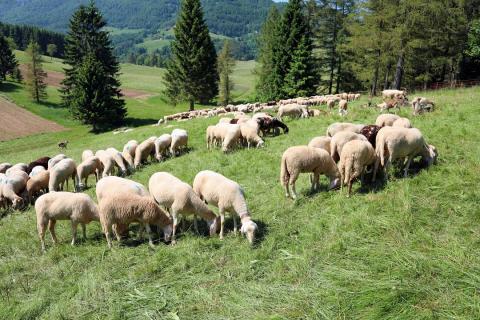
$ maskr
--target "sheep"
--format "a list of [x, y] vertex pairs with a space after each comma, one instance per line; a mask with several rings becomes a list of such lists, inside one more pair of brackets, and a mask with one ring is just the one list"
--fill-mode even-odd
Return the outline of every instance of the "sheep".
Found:
[[50, 172], [51, 171], [45, 170], [38, 173], [34, 176], [30, 178], [27, 182], [26, 186], [26, 190], [28, 195], [28, 202], [32, 203], [33, 205], [34, 196], [41, 192], [47, 193], [49, 188], [49, 184]]
[[382, 91], [382, 96], [384, 100], [387, 99], [391, 99], [398, 98], [403, 99], [401, 98], [406, 98], [406, 91], [402, 90], [387, 89]]
[[48, 169], [48, 162], [50, 159], [50, 157], [46, 156], [47, 157], [42, 157], [34, 161], [30, 162], [27, 168], [26, 172], [29, 174], [30, 174], [33, 168], [38, 166], [42, 166], [43, 168]]
[[193, 187], [194, 192], [203, 200], [207, 203], [218, 207], [220, 216], [220, 239], [224, 239], [224, 230], [225, 212], [231, 212], [234, 224], [234, 233], [237, 234], [237, 222], [234, 213], [238, 215], [242, 223], [240, 230], [247, 238], [250, 244], [254, 242], [256, 233], [258, 232], [258, 227], [256, 223], [252, 221], [246, 202], [243, 189], [235, 181], [231, 180], [220, 174], [209, 170], [205, 170], [198, 173], [194, 178]]
[[[103, 165], [99, 158], [95, 156], [91, 156], [82, 162], [77, 168], [77, 180], [76, 191], [80, 191], [84, 188], [88, 188], [88, 176], [94, 173], [95, 177], [97, 183], [98, 182], [99, 176], [103, 169]], [[84, 183], [81, 182], [84, 180]]]
[[240, 125], [236, 124], [223, 124], [218, 127], [216, 131], [216, 132], [220, 132], [220, 136], [222, 137], [222, 151], [225, 152], [231, 151], [239, 142], [241, 137], [241, 132]]
[[93, 151], [88, 149], [82, 152], [82, 157], [81, 155], [82, 162], [83, 162], [89, 158], [95, 156]]
[[328, 99], [327, 101], [327, 105], [328, 109], [332, 110], [333, 109], [335, 105], [337, 100], [333, 99]]
[[76, 164], [74, 160], [69, 158], [66, 158], [57, 163], [53, 168], [48, 171], [50, 171], [49, 188], [49, 192], [52, 192], [60, 190], [63, 191], [64, 183], [66, 182], [68, 190], [68, 178], [71, 177], [73, 181], [73, 185], [75, 186], [76, 172]]
[[24, 172], [20, 171], [13, 171], [6, 175], [6, 181], [1, 185], [2, 189], [1, 191], [1, 195], [3, 199], [3, 202], [11, 202], [14, 209], [20, 209], [25, 204], [24, 200], [21, 196], [25, 190], [28, 179], [28, 175]]
[[378, 127], [392, 126], [395, 121], [401, 118], [400, 117], [400, 116], [394, 114], [390, 114], [386, 113], [388, 114], [380, 114], [377, 118], [375, 122], [375, 125], [380, 126]]
[[424, 97], [415, 97], [412, 102], [411, 104], [412, 104], [413, 115], [417, 115], [423, 113], [424, 111], [428, 111], [430, 112], [434, 110], [435, 104], [434, 102]]
[[232, 119], [233, 118], [223, 117], [219, 119], [218, 124], [225, 123], [230, 123]]
[[58, 243], [55, 232], [55, 225], [57, 220], [70, 220], [72, 229], [72, 240], [71, 245], [74, 246], [77, 238], [77, 226], [81, 223], [83, 236], [86, 241], [86, 225], [92, 221], [99, 221], [99, 214], [97, 206], [87, 194], [80, 193], [60, 192], [55, 192], [42, 195], [36, 200], [35, 207], [38, 233], [40, 238], [42, 251], [45, 252], [45, 242], [44, 240], [46, 228], [48, 227], [54, 243]]
[[399, 127], [408, 128], [412, 128], [412, 126], [410, 120], [407, 118], [406, 118], [403, 117], [398, 119], [393, 122], [392, 127]]
[[161, 136], [156, 139], [154, 143], [155, 147], [155, 157], [159, 162], [163, 159], [168, 155], [168, 151], [172, 142], [172, 138], [170, 134], [162, 134]]
[[150, 140], [152, 139], [147, 139], [137, 146], [136, 150], [135, 151], [134, 164], [134, 168], [136, 169], [140, 166], [142, 162], [147, 161], [148, 157], [154, 155], [155, 149], [154, 141]]
[[345, 116], [347, 114], [348, 102], [347, 100], [343, 100], [343, 99], [339, 101], [339, 113], [341, 116]]
[[258, 134], [259, 132], [259, 124], [253, 119], [249, 121], [241, 124], [240, 127], [241, 135], [243, 139], [247, 142], [247, 148], [250, 148], [250, 144], [253, 143], [255, 144], [257, 148], [261, 147], [264, 145], [264, 141], [262, 140]]
[[0, 173], [0, 209], [2, 209], [6, 208], [7, 205], [6, 200], [3, 196], [3, 191], [2, 193], [3, 186], [7, 181], [8, 179], [5, 173]]
[[1, 163], [0, 166], [0, 173], [6, 173], [7, 170], [13, 166], [9, 163]]
[[49, 160], [48, 163], [48, 167], [47, 169], [49, 170], [55, 166], [56, 164], [62, 160], [67, 158], [68, 157], [64, 154], [59, 154]]
[[112, 175], [113, 175], [114, 169], [114, 161], [110, 155], [104, 150], [99, 150], [95, 153], [95, 157], [97, 157], [100, 161], [102, 165], [103, 170], [102, 174], [102, 178]]
[[126, 162], [123, 157], [121, 152], [114, 148], [111, 147], [107, 149], [106, 148], [105, 152], [110, 155], [110, 156], [116, 165], [119, 171], [119, 175], [124, 176], [127, 174], [127, 168], [125, 164]]
[[211, 149], [211, 148], [216, 146], [217, 144], [217, 139], [215, 135], [215, 132], [217, 128], [217, 126], [212, 125], [207, 127], [206, 131], [207, 149]]
[[7, 169], [5, 173], [6, 173], [8, 176], [10, 172], [17, 171], [21, 171], [27, 173], [27, 171], [28, 165], [24, 163], [18, 163]]
[[356, 133], [360, 133], [360, 132], [365, 125], [361, 124], [345, 123], [333, 123], [327, 128], [326, 133], [327, 136], [332, 137], [337, 133], [341, 131], [350, 131]]
[[377, 158], [374, 169], [373, 180], [375, 180], [377, 171], [380, 164], [385, 171], [385, 178], [388, 179], [388, 169], [392, 162], [397, 159], [406, 159], [406, 163], [404, 169], [404, 177], [408, 176], [408, 170], [412, 160], [417, 156], [421, 156], [428, 166], [435, 162], [438, 156], [437, 149], [432, 145], [427, 144], [420, 130], [415, 128], [385, 127], [380, 130], [376, 138], [376, 148], [375, 150]]
[[308, 118], [308, 110], [305, 106], [294, 104], [288, 104], [284, 105], [281, 105], [278, 110], [277, 117], [280, 119], [284, 116], [307, 118]]
[[348, 131], [341, 131], [334, 135], [331, 140], [330, 147], [330, 154], [334, 161], [339, 161], [343, 146], [348, 142], [354, 140], [361, 140], [368, 141], [366, 137], [360, 134]]
[[210, 236], [216, 235], [220, 220], [196, 194], [191, 186], [171, 174], [164, 172], [157, 172], [150, 177], [149, 182], [149, 191], [157, 203], [170, 211], [173, 221], [172, 244], [174, 244], [176, 239], [176, 229], [178, 225], [178, 214], [184, 215], [189, 214], [194, 214], [194, 228], [198, 234], [198, 229], [196, 215], [201, 216], [208, 223]]
[[171, 134], [172, 140], [170, 147], [170, 153], [175, 157], [180, 150], [188, 147], [188, 134], [186, 130], [180, 129], [174, 129]]
[[320, 136], [318, 137], [314, 137], [313, 140], [312, 138], [308, 144], [309, 148], [310, 147], [320, 148], [326, 151], [330, 154], [330, 151], [331, 137], [324, 136]]
[[[289, 197], [296, 199], [295, 183], [300, 173], [309, 172], [313, 172], [313, 179], [311, 176], [311, 188], [312, 192], [319, 188], [319, 178], [320, 174], [324, 174], [330, 178], [330, 189], [337, 188], [340, 182], [340, 174], [336, 165], [329, 153], [323, 149], [305, 146], [295, 146], [289, 148], [282, 154], [281, 165], [280, 180], [285, 189], [287, 199]], [[292, 194], [290, 194], [289, 185], [292, 185]]]
[[376, 158], [375, 155], [375, 151], [371, 144], [367, 141], [357, 140], [353, 140], [346, 143], [343, 148], [340, 156], [339, 169], [341, 176], [341, 186], [348, 185], [348, 196], [351, 195], [353, 181], [361, 175], [363, 181], [363, 174], [367, 166], [374, 164]]
[[376, 143], [376, 137], [378, 133], [378, 131], [382, 128], [376, 125], [367, 125], [361, 130], [360, 134], [361, 134], [367, 138], [367, 139], [371, 144], [374, 149], [375, 149]]
[[30, 171], [29, 176], [31, 178], [35, 176], [39, 173], [44, 171], [48, 171], [43, 166], [39, 165], [40, 166], [36, 166]]
[[136, 148], [138, 147], [138, 142], [135, 140], [129, 140], [124, 146], [122, 154], [130, 169], [134, 168], [134, 160]]

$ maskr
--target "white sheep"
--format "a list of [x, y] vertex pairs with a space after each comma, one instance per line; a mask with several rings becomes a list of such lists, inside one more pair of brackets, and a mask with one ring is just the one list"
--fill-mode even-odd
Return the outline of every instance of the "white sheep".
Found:
[[92, 221], [99, 221], [99, 215], [97, 206], [87, 194], [80, 193], [60, 192], [55, 192], [42, 195], [36, 201], [35, 206], [37, 221], [37, 227], [39, 236], [41, 243], [42, 251], [45, 251], [45, 243], [44, 239], [47, 225], [51, 234], [54, 244], [59, 243], [55, 234], [55, 225], [57, 220], [70, 220], [72, 229], [72, 239], [71, 246], [75, 245], [77, 234], [77, 225], [81, 224], [84, 241], [86, 238], [86, 225]]
[[252, 119], [252, 120], [248, 121], [244, 123], [240, 124], [241, 137], [245, 140], [247, 144], [248, 149], [253, 142], [257, 148], [264, 146], [264, 142], [259, 135], [259, 131], [260, 131], [259, 125], [257, 121]]
[[50, 171], [46, 170], [43, 170], [32, 177], [28, 180], [26, 185], [26, 189], [28, 196], [28, 201], [33, 204], [34, 197], [40, 192], [42, 192], [47, 193], [49, 185]]
[[0, 173], [6, 173], [7, 170], [13, 166], [9, 163], [1, 163], [0, 166]]
[[134, 168], [136, 169], [140, 166], [142, 162], [147, 161], [147, 160], [149, 156], [150, 156], [152, 160], [155, 154], [155, 147], [154, 142], [156, 138], [156, 136], [154, 140], [150, 139], [147, 139], [138, 145], [135, 151], [134, 164]]
[[94, 152], [91, 150], [87, 149], [82, 152], [82, 158], [81, 156], [82, 162], [83, 162], [89, 158], [94, 156]]
[[114, 161], [110, 155], [104, 150], [99, 150], [95, 153], [95, 157], [97, 157], [100, 161], [102, 165], [103, 170], [102, 174], [102, 178], [109, 176], [114, 174], [114, 168], [115, 166]]
[[330, 154], [334, 161], [339, 161], [343, 146], [348, 142], [354, 140], [359, 140], [368, 141], [367, 139], [364, 135], [355, 133], [350, 131], [341, 131], [334, 135], [331, 140], [330, 145]]
[[408, 128], [412, 128], [412, 125], [409, 119], [403, 117], [398, 119], [393, 122], [392, 127], [399, 127]]
[[127, 165], [126, 167], [127, 162], [123, 157], [121, 152], [120, 152], [116, 149], [112, 147], [109, 148], [104, 151], [108, 153], [116, 165], [118, 169], [119, 173], [119, 175], [124, 176], [127, 174]]
[[169, 134], [162, 134], [161, 136], [156, 139], [154, 143], [155, 147], [155, 158], [159, 161], [160, 161], [165, 158], [168, 154], [172, 141], [172, 136]]
[[277, 117], [281, 119], [283, 116], [287, 116], [297, 118], [299, 117], [304, 118], [308, 118], [308, 109], [304, 106], [296, 104], [288, 104], [284, 105], [281, 105], [277, 113]]
[[367, 166], [374, 164], [376, 158], [375, 155], [375, 151], [372, 146], [368, 141], [358, 140], [353, 140], [348, 142], [344, 145], [340, 156], [339, 169], [341, 176], [342, 187], [348, 184], [348, 194], [350, 197], [353, 181], [361, 175], [363, 181], [363, 174]]
[[392, 126], [395, 121], [401, 118], [400, 117], [400, 116], [394, 114], [390, 114], [389, 113], [385, 114], [380, 114], [377, 118], [375, 122], [375, 125], [382, 127], [387, 126]]
[[55, 166], [56, 164], [62, 160], [67, 158], [68, 157], [64, 154], [59, 154], [49, 160], [48, 163], [48, 170], [49, 170]]
[[312, 138], [308, 144], [309, 148], [310, 147], [320, 148], [330, 153], [331, 137], [324, 136], [320, 136], [318, 137], [314, 137], [313, 140]]
[[6, 179], [1, 186], [2, 188], [1, 195], [4, 203], [11, 202], [14, 209], [20, 209], [25, 203], [24, 199], [22, 196], [25, 190], [27, 182], [29, 178], [25, 172], [17, 170], [18, 171], [13, 171], [6, 175]]
[[38, 166], [33, 167], [29, 175], [30, 178], [34, 177], [36, 175], [41, 172], [46, 171], [45, 167], [44, 167], [40, 165]]
[[28, 165], [25, 163], [18, 163], [7, 169], [5, 173], [8, 175], [12, 172], [15, 171], [27, 172]]
[[387, 178], [389, 166], [397, 159], [407, 160], [404, 169], [404, 175], [406, 178], [408, 174], [408, 170], [412, 160], [417, 156], [421, 156], [424, 161], [426, 161], [428, 166], [435, 162], [438, 156], [438, 153], [435, 147], [426, 143], [421, 131], [415, 128], [385, 127], [378, 132], [376, 139], [376, 153], [377, 159], [375, 163], [373, 179], [375, 180], [379, 165], [385, 170], [385, 177]]
[[124, 158], [127, 162], [130, 168], [130, 169], [134, 168], [134, 163], [135, 151], [138, 146], [138, 142], [135, 140], [129, 140], [124, 146], [122, 154]]
[[[95, 156], [91, 156], [85, 160], [79, 165], [78, 165], [76, 170], [77, 172], [77, 183], [76, 187], [77, 191], [81, 191], [84, 188], [88, 187], [88, 179], [89, 175], [94, 174], [95, 176], [96, 182], [98, 182], [101, 173], [103, 169], [103, 165], [99, 158]], [[81, 182], [84, 181], [84, 183]]]
[[233, 118], [225, 117], [221, 117], [223, 118], [219, 118], [218, 124], [225, 123], [230, 123], [232, 119]]
[[[337, 188], [340, 183], [340, 174], [336, 165], [329, 153], [323, 149], [305, 146], [295, 146], [289, 148], [283, 153], [281, 161], [280, 180], [283, 187], [284, 185], [286, 197], [291, 197], [296, 200], [296, 196], [295, 183], [301, 173], [313, 173], [313, 177], [311, 177], [311, 190], [312, 192], [319, 189], [319, 178], [320, 174], [325, 174], [330, 180], [330, 189]], [[292, 194], [290, 194], [289, 185], [292, 187]]]
[[348, 101], [343, 99], [339, 101], [339, 113], [341, 116], [345, 116], [346, 115], [348, 111], [347, 112], [348, 106]]
[[180, 129], [174, 129], [171, 134], [172, 140], [170, 147], [170, 152], [174, 157], [177, 156], [177, 152], [181, 152], [182, 148], [184, 151], [188, 146], [188, 134], [186, 130]]
[[239, 216], [242, 224], [240, 230], [242, 234], [246, 235], [248, 241], [252, 244], [255, 239], [255, 235], [258, 231], [258, 227], [256, 223], [252, 221], [246, 202], [243, 190], [238, 183], [229, 179], [222, 175], [212, 171], [207, 170], [199, 172], [195, 177], [193, 184], [193, 190], [198, 194], [200, 198], [208, 203], [218, 207], [220, 216], [220, 239], [223, 239], [224, 233], [225, 212], [231, 212], [234, 224], [234, 233], [237, 234], [237, 223], [235, 214]]
[[149, 189], [150, 193], [158, 204], [169, 210], [173, 219], [173, 224], [172, 243], [175, 243], [176, 235], [176, 229], [178, 225], [178, 215], [194, 215], [194, 228], [198, 234], [198, 229], [196, 217], [198, 215], [206, 221], [209, 227], [210, 236], [216, 235], [220, 220], [196, 194], [191, 186], [172, 175], [166, 172], [157, 172], [150, 177], [149, 184]]
[[215, 135], [215, 132], [217, 128], [217, 126], [213, 125], [207, 127], [206, 132], [207, 149], [211, 149], [212, 147], [216, 147], [217, 143], [218, 143], [217, 139]]
[[69, 158], [66, 158], [57, 163], [54, 167], [49, 170], [50, 171], [49, 188], [49, 192], [59, 191], [59, 190], [63, 191], [64, 184], [66, 181], [66, 186], [68, 190], [68, 179], [71, 177], [73, 181], [73, 186], [75, 186], [76, 172], [76, 164], [74, 160]]
[[235, 146], [239, 144], [241, 137], [241, 132], [240, 125], [236, 124], [220, 124], [222, 125], [217, 125], [216, 134], [220, 136], [222, 140], [222, 151], [225, 152], [231, 151]]
[[406, 99], [406, 91], [402, 90], [388, 89], [382, 91], [382, 96], [384, 100], [387, 99]]
[[357, 133], [358, 133], [362, 132], [360, 131], [366, 126], [362, 124], [344, 123], [333, 123], [327, 128], [326, 135], [330, 137], [332, 137], [337, 133], [341, 131], [349, 131]]

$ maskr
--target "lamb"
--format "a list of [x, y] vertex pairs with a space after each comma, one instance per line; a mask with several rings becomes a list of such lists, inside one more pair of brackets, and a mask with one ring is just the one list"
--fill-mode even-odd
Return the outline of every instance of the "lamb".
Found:
[[191, 186], [172, 175], [165, 172], [157, 172], [150, 177], [149, 184], [149, 191], [157, 203], [170, 211], [173, 221], [172, 244], [175, 244], [176, 234], [176, 229], [178, 225], [177, 214], [185, 215], [190, 214], [194, 214], [194, 228], [198, 234], [198, 229], [196, 215], [201, 216], [208, 223], [210, 236], [216, 234], [221, 219], [215, 215], [193, 190]]
[[40, 192], [42, 192], [47, 193], [49, 188], [49, 183], [50, 173], [47, 169], [38, 173], [34, 176], [30, 178], [27, 182], [26, 186], [26, 190], [28, 195], [28, 200], [32, 205], [33, 203], [34, 197]]
[[129, 140], [124, 146], [122, 154], [125, 160], [128, 164], [129, 168], [134, 168], [134, 160], [136, 148], [138, 147], [138, 142], [135, 140]]
[[67, 158], [68, 157], [64, 154], [59, 154], [49, 160], [48, 163], [48, 167], [47, 169], [49, 170], [55, 166], [56, 164], [62, 160]]
[[48, 162], [50, 159], [50, 157], [46, 156], [47, 157], [42, 157], [30, 163], [29, 164], [26, 171], [29, 175], [30, 174], [33, 168], [39, 166], [41, 166], [45, 168], [46, 169], [48, 169]]
[[400, 116], [394, 114], [390, 114], [386, 113], [388, 114], [382, 114], [378, 116], [376, 120], [375, 125], [380, 126], [378, 127], [392, 126], [395, 121], [401, 118], [400, 117]]
[[82, 162], [83, 162], [89, 158], [95, 156], [93, 151], [88, 149], [82, 152], [82, 158], [81, 156]]
[[30, 179], [31, 178], [35, 176], [41, 172], [46, 171], [48, 171], [42, 166], [35, 166], [31, 171], [29, 174]]
[[47, 224], [53, 241], [56, 245], [58, 241], [55, 234], [55, 225], [57, 220], [70, 220], [72, 228], [72, 240], [71, 245], [74, 246], [77, 238], [77, 225], [81, 224], [84, 241], [86, 238], [86, 225], [92, 221], [99, 221], [99, 215], [97, 206], [87, 194], [80, 193], [60, 192], [55, 192], [42, 195], [36, 201], [35, 206], [37, 221], [37, 227], [41, 244], [42, 251], [45, 252], [45, 243], [44, 238]]
[[410, 120], [407, 118], [406, 118], [403, 117], [398, 119], [393, 122], [392, 127], [399, 127], [408, 128], [412, 128], [412, 126]]
[[49, 188], [49, 192], [59, 191], [59, 190], [63, 191], [64, 183], [66, 182], [68, 190], [68, 178], [71, 177], [73, 181], [73, 185], [75, 186], [76, 170], [76, 164], [74, 160], [69, 158], [66, 158], [57, 163], [53, 168], [48, 171], [50, 171]]
[[155, 156], [158, 161], [160, 161], [165, 158], [168, 154], [168, 152], [172, 142], [172, 138], [170, 134], [162, 134], [161, 136], [156, 139], [154, 143], [155, 147]]
[[0, 173], [6, 173], [7, 170], [13, 166], [9, 163], [1, 163], [0, 166]]
[[28, 179], [28, 175], [24, 172], [20, 171], [13, 171], [6, 175], [6, 180], [2, 185], [1, 195], [3, 199], [3, 202], [11, 202], [14, 209], [19, 209], [25, 205], [24, 199], [21, 196], [25, 190]]
[[251, 143], [255, 144], [257, 148], [261, 147], [264, 145], [264, 141], [262, 140], [258, 134], [260, 129], [259, 128], [259, 124], [253, 119], [249, 121], [240, 125], [240, 129], [242, 138], [247, 142], [247, 148], [250, 148]]
[[[91, 156], [82, 162], [77, 168], [77, 183], [76, 187], [77, 191], [81, 191], [84, 188], [88, 187], [88, 176], [94, 173], [95, 177], [97, 183], [98, 182], [99, 176], [103, 169], [103, 165], [99, 158], [95, 156]], [[81, 182], [84, 181], [84, 183]]]
[[174, 158], [177, 154], [177, 152], [180, 152], [182, 148], [183, 149], [187, 148], [188, 144], [188, 134], [186, 130], [180, 129], [174, 129], [171, 134], [172, 140], [170, 148], [170, 152]]
[[339, 161], [343, 146], [348, 142], [354, 140], [359, 140], [368, 141], [366, 137], [360, 134], [348, 131], [341, 131], [334, 135], [331, 140], [330, 147], [330, 154], [334, 161]]
[[[282, 156], [281, 165], [280, 180], [286, 191], [286, 197], [291, 197], [296, 200], [296, 196], [295, 183], [300, 173], [311, 172], [313, 173], [313, 178], [311, 178], [312, 192], [319, 188], [319, 178], [320, 174], [324, 174], [331, 179], [329, 189], [338, 188], [340, 181], [340, 174], [336, 165], [329, 153], [323, 149], [305, 146], [295, 146], [287, 149]], [[292, 194], [290, 194], [289, 185], [292, 185]]]
[[247, 207], [243, 190], [239, 184], [216, 172], [207, 170], [199, 172], [195, 177], [193, 184], [193, 190], [200, 198], [208, 203], [218, 207], [220, 216], [220, 239], [224, 238], [224, 231], [225, 211], [232, 214], [234, 225], [234, 233], [237, 234], [237, 222], [234, 213], [239, 216], [242, 224], [240, 230], [247, 238], [250, 244], [254, 243], [256, 233], [258, 232], [258, 227], [256, 223], [252, 221], [251, 216]]
[[375, 151], [372, 146], [368, 141], [357, 140], [353, 140], [346, 143], [343, 148], [340, 156], [339, 169], [341, 176], [342, 187], [348, 184], [348, 196], [351, 195], [353, 181], [361, 175], [363, 181], [363, 174], [367, 166], [374, 164], [376, 158], [375, 155]]
[[283, 116], [295, 117], [308, 118], [308, 110], [305, 106], [294, 104], [287, 104], [285, 105], [281, 105], [278, 111], [277, 116], [280, 120]]
[[110, 155], [104, 150], [99, 150], [95, 153], [95, 157], [97, 157], [100, 161], [102, 165], [103, 170], [102, 174], [102, 178], [112, 175], [113, 175], [114, 171], [114, 161]]
[[143, 162], [147, 161], [147, 160], [149, 156], [153, 158], [153, 157], [155, 153], [155, 149], [154, 140], [152, 142], [152, 139], [148, 139], [139, 144], [135, 151], [134, 164], [134, 168], [137, 169], [140, 165]]
[[435, 147], [426, 143], [422, 133], [416, 128], [385, 127], [381, 129], [377, 135], [375, 152], [376, 152], [377, 159], [375, 163], [373, 179], [374, 181], [380, 164], [385, 171], [385, 176], [387, 179], [388, 169], [392, 162], [397, 159], [407, 159], [404, 169], [404, 177], [408, 176], [408, 170], [412, 160], [417, 156], [421, 156], [428, 166], [434, 163], [438, 157], [438, 153]]
[[343, 99], [339, 101], [339, 113], [341, 116], [345, 116], [347, 114], [348, 102], [347, 100], [343, 100]]
[[331, 137], [324, 136], [320, 136], [318, 137], [314, 137], [308, 144], [309, 148], [310, 147], [320, 148], [330, 153], [330, 151]]
[[125, 176], [127, 173], [127, 168], [125, 164], [126, 162], [123, 157], [121, 152], [120, 152], [116, 149], [111, 147], [111, 148], [106, 149], [106, 153], [109, 154], [112, 159], [116, 165], [118, 169], [121, 176]]
[[341, 131], [350, 131], [356, 133], [360, 133], [363, 128], [365, 125], [361, 124], [345, 123], [333, 123], [327, 128], [326, 135], [330, 137], [332, 137], [337, 133]]

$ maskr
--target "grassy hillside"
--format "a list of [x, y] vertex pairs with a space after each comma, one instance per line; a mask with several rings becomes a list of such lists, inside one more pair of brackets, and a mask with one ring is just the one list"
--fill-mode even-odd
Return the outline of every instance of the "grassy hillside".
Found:
[[[347, 200], [343, 191], [326, 192], [327, 180], [322, 178], [322, 192], [310, 194], [307, 174], [302, 175], [297, 183], [300, 198], [296, 202], [285, 199], [278, 180], [281, 153], [290, 146], [307, 143], [312, 136], [323, 135], [328, 124], [341, 120], [337, 115], [289, 121], [290, 134], [266, 139], [266, 147], [259, 150], [240, 150], [224, 156], [219, 150], [206, 151], [204, 139], [205, 128], [218, 119], [202, 119], [159, 127], [144, 126], [126, 134], [114, 135], [110, 133], [94, 135], [79, 127], [61, 134], [71, 142], [67, 154], [77, 160], [85, 148], [98, 149], [112, 146], [119, 148], [130, 139], [141, 140], [180, 127], [189, 130], [191, 152], [178, 158], [146, 166], [129, 178], [145, 184], [155, 171], [167, 171], [190, 183], [198, 171], [206, 169], [216, 170], [237, 181], [244, 187], [251, 212], [261, 231], [258, 243], [252, 249], [247, 241], [228, 232], [225, 240], [196, 235], [189, 228], [174, 247], [161, 243], [152, 251], [145, 242], [131, 240], [109, 252], [98, 223], [88, 225], [88, 239], [75, 247], [70, 247], [70, 225], [65, 222], [57, 222], [57, 234], [62, 244], [54, 247], [47, 236], [47, 253], [42, 256], [36, 232], [35, 214], [32, 208], [22, 212], [8, 212], [0, 220], [0, 318], [31, 319], [81, 318], [112, 319], [343, 319], [474, 319], [480, 317], [479, 242], [480, 223], [478, 217], [480, 152], [478, 124], [480, 120], [477, 105], [480, 95], [477, 88], [452, 91], [441, 91], [425, 94], [438, 102], [438, 111], [412, 119], [414, 125], [422, 130], [429, 142], [437, 146], [440, 156], [438, 165], [405, 179], [395, 177], [387, 184], [362, 189], [356, 183], [353, 196]], [[59, 134], [47, 134], [0, 143], [0, 161], [27, 162], [40, 156], [56, 154]], [[346, 121], [373, 123], [378, 114], [377, 110], [359, 108], [360, 102], [351, 105]], [[227, 230], [232, 231], [232, 220], [227, 220]], [[401, 115], [410, 116], [410, 110], [402, 110]], [[94, 187], [86, 192], [94, 197]]]

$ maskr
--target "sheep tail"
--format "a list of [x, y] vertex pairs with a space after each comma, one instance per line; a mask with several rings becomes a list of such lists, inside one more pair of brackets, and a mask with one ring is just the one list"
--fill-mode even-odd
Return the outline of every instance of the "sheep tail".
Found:
[[355, 156], [353, 155], [349, 156], [345, 159], [345, 171], [344, 176], [345, 174], [344, 183], [346, 185], [349, 183], [352, 176], [352, 171], [354, 170]]
[[376, 153], [380, 160], [381, 166], [383, 167], [385, 163], [385, 157], [384, 159], [385, 151], [385, 142], [382, 136], [380, 140], [376, 142]]
[[280, 181], [282, 184], [283, 185], [287, 185], [290, 178], [290, 175], [288, 171], [286, 161], [286, 157], [282, 157], [281, 164], [281, 170]]

